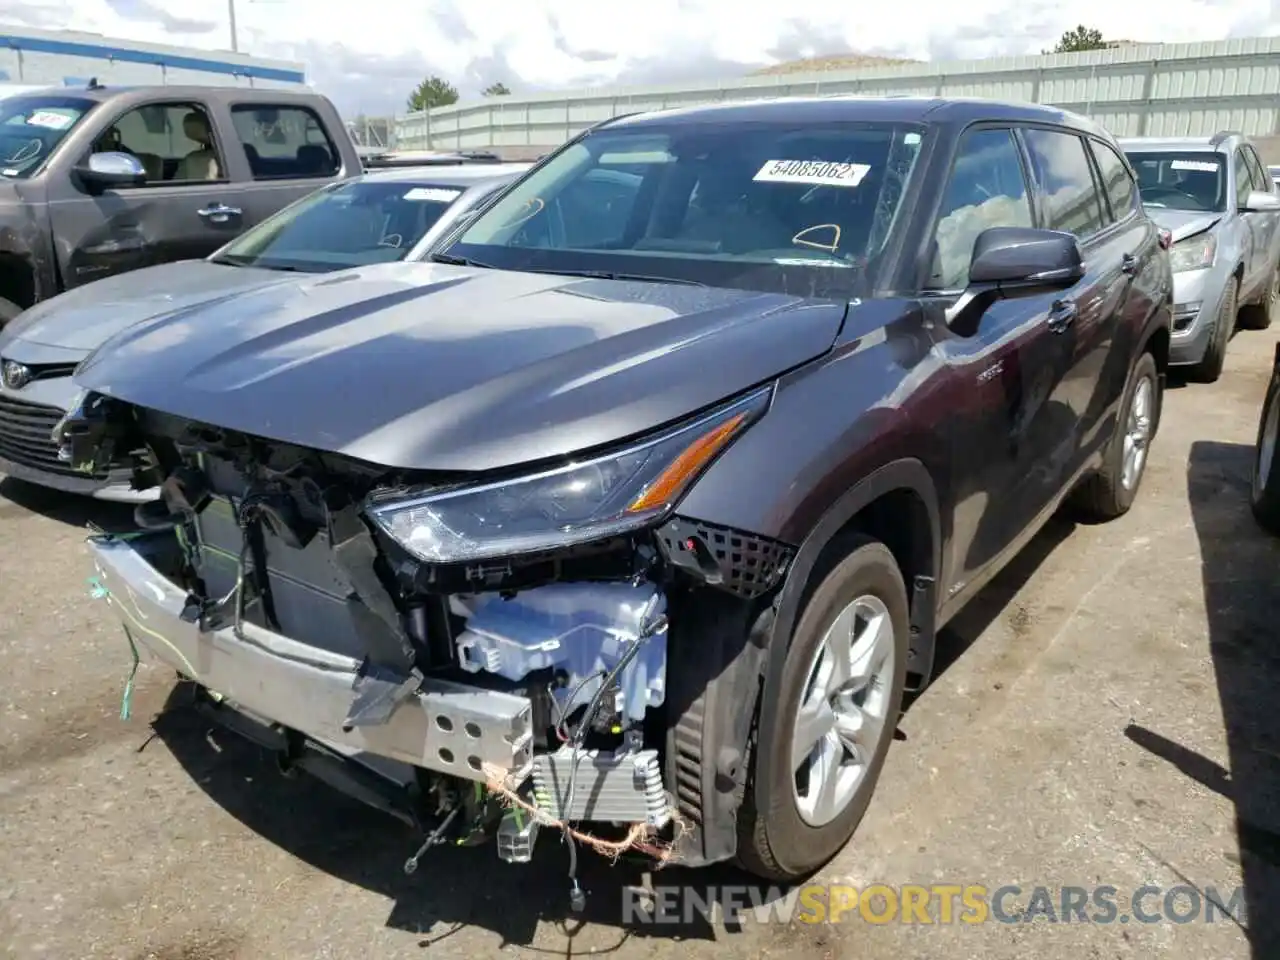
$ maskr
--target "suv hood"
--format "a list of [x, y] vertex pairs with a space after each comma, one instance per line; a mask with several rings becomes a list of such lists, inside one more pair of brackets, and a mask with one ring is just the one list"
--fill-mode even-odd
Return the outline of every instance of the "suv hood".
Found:
[[85, 354], [122, 329], [142, 319], [176, 311], [251, 288], [296, 280], [296, 274], [246, 267], [237, 267], [196, 260], [164, 264], [126, 272], [77, 287], [28, 308], [3, 330], [7, 356], [13, 351], [14, 342]]
[[1145, 209], [1150, 218], [1159, 226], [1171, 231], [1173, 243], [1208, 230], [1224, 217], [1224, 213], [1185, 211], [1155, 207], [1147, 205]]
[[81, 387], [177, 416], [396, 468], [451, 471], [480, 471], [574, 453], [654, 429], [749, 388], [828, 351], [840, 329], [847, 303], [687, 285], [590, 279], [421, 263], [397, 263], [345, 271], [259, 288], [138, 323], [117, 335], [82, 364], [74, 379]]

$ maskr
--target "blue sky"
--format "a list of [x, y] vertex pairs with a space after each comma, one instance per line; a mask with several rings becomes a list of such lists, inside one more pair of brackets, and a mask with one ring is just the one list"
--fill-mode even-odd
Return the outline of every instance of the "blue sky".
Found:
[[[235, 0], [241, 52], [305, 61], [310, 79], [347, 113], [383, 113], [402, 109], [407, 92], [426, 74], [442, 75], [469, 97], [496, 80], [518, 92], [613, 84], [671, 83], [736, 76], [779, 60], [852, 51], [935, 60], [1039, 52], [1079, 22], [1099, 28], [1107, 38], [1171, 42], [1280, 33], [1278, 0], [1076, 0], [1070, 4], [1052, 0], [915, 0], [907, 17], [900, 8], [843, 0], [642, 0], [375, 0], [367, 17], [349, 0]], [[186, 45], [211, 50], [231, 48], [227, 0], [6, 0], [0, 7], [0, 24], [97, 32], [106, 36]]]

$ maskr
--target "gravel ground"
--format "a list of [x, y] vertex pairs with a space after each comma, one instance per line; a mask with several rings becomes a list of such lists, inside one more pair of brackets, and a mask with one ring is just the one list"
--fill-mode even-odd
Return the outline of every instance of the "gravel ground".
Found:
[[[261, 752], [203, 724], [183, 707], [171, 673], [151, 666], [139, 673], [132, 720], [117, 717], [130, 655], [114, 617], [87, 593], [83, 524], [125, 525], [129, 514], [0, 481], [0, 935], [0, 947], [15, 957], [205, 960], [493, 955], [498, 952], [661, 958], [677, 956], [1047, 958], [1280, 956], [1280, 918], [1263, 905], [1280, 903], [1280, 722], [1269, 708], [1280, 690], [1274, 627], [1280, 620], [1280, 546], [1257, 531], [1247, 510], [1247, 470], [1275, 335], [1251, 332], [1235, 338], [1221, 383], [1171, 389], [1141, 495], [1130, 515], [1111, 525], [1078, 528], [1056, 519], [945, 634], [941, 677], [908, 709], [867, 818], [849, 847], [818, 879], [834, 883], [1022, 885], [1024, 907], [1032, 887], [1111, 885], [1127, 919], [1127, 894], [1146, 884], [1228, 892], [1244, 884], [1249, 932], [1232, 920], [1145, 923], [873, 924], [856, 917], [838, 925], [735, 922], [658, 926], [624, 922], [621, 885], [637, 879], [633, 868], [590, 861], [582, 869], [590, 896], [584, 921], [567, 914], [564, 849], [548, 835], [530, 867], [503, 866], [490, 848], [433, 853], [413, 878], [400, 870], [413, 840], [401, 826], [304, 779], [284, 779]], [[741, 883], [730, 871], [670, 872], [660, 884]]]

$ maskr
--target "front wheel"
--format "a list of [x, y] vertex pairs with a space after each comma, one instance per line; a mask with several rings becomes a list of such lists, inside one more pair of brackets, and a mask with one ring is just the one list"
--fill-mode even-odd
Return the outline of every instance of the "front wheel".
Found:
[[1277, 461], [1278, 447], [1277, 440], [1280, 435], [1280, 368], [1274, 371], [1263, 402], [1255, 448], [1254, 465], [1251, 481], [1251, 510], [1259, 525], [1273, 535], [1280, 535], [1280, 465]]
[[747, 794], [739, 814], [738, 860], [745, 869], [765, 879], [788, 882], [807, 876], [833, 858], [848, 841], [867, 809], [899, 718], [905, 682], [909, 634], [908, 602], [903, 578], [891, 552], [880, 542], [858, 535], [849, 538], [847, 554], [824, 577], [806, 603], [792, 637], [784, 667], [775, 728], [757, 730]]

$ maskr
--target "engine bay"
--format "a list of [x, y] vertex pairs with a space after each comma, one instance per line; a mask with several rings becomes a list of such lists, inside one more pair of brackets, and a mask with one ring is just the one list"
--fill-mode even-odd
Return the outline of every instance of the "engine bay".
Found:
[[[208, 708], [236, 713], [233, 723], [256, 725], [256, 738], [298, 759], [322, 754], [387, 782], [412, 799], [407, 818], [427, 832], [423, 848], [406, 862], [406, 871], [434, 843], [495, 839], [500, 857], [528, 861], [540, 825], [569, 832], [588, 822], [624, 832], [622, 843], [661, 858], [675, 846], [681, 829], [699, 829], [701, 787], [681, 789], [681, 758], [671, 755], [678, 719], [691, 705], [670, 703], [674, 649], [680, 663], [696, 663], [695, 639], [670, 629], [698, 593], [713, 590], [750, 615], [783, 574], [789, 554], [785, 546], [672, 517], [658, 528], [571, 546], [476, 562], [426, 563], [368, 519], [367, 504], [405, 490], [465, 484], [465, 478], [411, 476], [330, 454], [240, 434], [98, 397], [74, 410], [58, 428], [64, 456], [82, 469], [112, 458], [114, 450], [133, 450], [134, 487], [160, 487], [161, 499], [137, 508], [138, 525], [164, 541], [167, 558], [149, 560], [183, 596], [179, 617], [198, 638], [222, 633], [246, 644], [306, 647], [308, 657], [358, 664], [339, 732], [329, 737], [280, 722], [268, 697], [262, 710], [213, 687], [204, 691]], [[357, 750], [417, 716], [415, 704], [427, 719], [420, 743], [394, 750]]]

